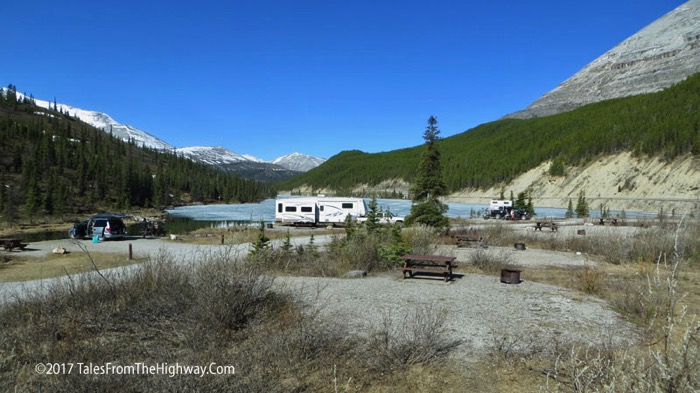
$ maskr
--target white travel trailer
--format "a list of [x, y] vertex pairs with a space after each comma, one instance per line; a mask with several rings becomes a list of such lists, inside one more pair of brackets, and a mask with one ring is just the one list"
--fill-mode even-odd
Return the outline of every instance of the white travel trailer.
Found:
[[276, 200], [275, 221], [277, 223], [291, 225], [323, 225], [327, 224], [338, 225], [342, 225], [349, 214], [353, 218], [360, 216], [366, 215], [367, 209], [364, 199], [360, 198], [328, 197], [306, 197], [304, 198], [281, 198]]

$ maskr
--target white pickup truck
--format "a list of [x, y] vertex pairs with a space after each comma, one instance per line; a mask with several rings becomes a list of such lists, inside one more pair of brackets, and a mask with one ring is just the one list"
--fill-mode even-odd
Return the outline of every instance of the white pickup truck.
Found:
[[[406, 218], [402, 217], [396, 216], [392, 213], [387, 211], [387, 212], [376, 212], [378, 223], [381, 224], [402, 224]], [[355, 220], [359, 223], [363, 223], [367, 221], [368, 217], [364, 216], [360, 216]]]

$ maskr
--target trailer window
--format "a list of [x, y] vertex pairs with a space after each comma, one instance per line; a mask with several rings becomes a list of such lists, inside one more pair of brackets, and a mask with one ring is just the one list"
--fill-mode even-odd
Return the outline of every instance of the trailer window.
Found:
[[342, 208], [345, 209], [353, 209], [353, 203], [342, 203]]
[[312, 212], [312, 207], [304, 206], [306, 207], [301, 207], [301, 212]]
[[284, 204], [280, 203], [278, 205], [278, 212], [281, 213], [283, 212], [283, 205]]
[[296, 206], [286, 206], [285, 208], [285, 212], [296, 212], [297, 210]]

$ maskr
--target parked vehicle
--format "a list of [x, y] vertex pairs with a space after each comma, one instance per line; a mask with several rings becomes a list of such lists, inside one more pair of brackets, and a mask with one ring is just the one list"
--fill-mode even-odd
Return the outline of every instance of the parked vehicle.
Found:
[[[401, 224], [405, 221], [405, 217], [396, 216], [392, 213], [388, 211], [384, 212], [378, 212], [376, 213], [379, 224]], [[368, 216], [357, 217], [357, 223], [363, 223], [368, 220]]]
[[86, 237], [89, 220], [85, 220], [83, 221], [75, 224], [69, 229], [68, 233], [70, 238], [73, 239], [81, 239], [85, 237]]
[[84, 221], [77, 223], [71, 228], [69, 230], [69, 237], [73, 239], [82, 239], [87, 237], [91, 238], [96, 236], [102, 239], [114, 239], [123, 238], [126, 234], [126, 226], [122, 220], [126, 216], [114, 214], [97, 214]]
[[524, 210], [516, 208], [513, 208], [510, 212], [505, 218], [505, 219], [510, 220], [528, 220], [532, 218], [528, 212]]
[[524, 220], [532, 218], [527, 211], [521, 209], [515, 208], [511, 200], [492, 200], [488, 209], [483, 216], [484, 219], [488, 219], [492, 218], [496, 219], [517, 220]]
[[361, 198], [327, 197], [321, 196], [317, 197], [291, 198], [281, 198], [276, 200], [275, 222], [288, 225], [342, 225], [345, 221], [347, 216], [350, 215], [351, 219], [365, 215], [367, 211], [366, 202]]
[[162, 224], [157, 221], [150, 222], [144, 217], [141, 223], [141, 233], [143, 238], [150, 237], [161, 237], [166, 235], [165, 229]]
[[510, 215], [512, 208], [513, 210], [513, 205], [512, 200], [492, 200], [490, 204], [489, 213], [491, 218], [498, 218], [502, 219], [509, 215]]

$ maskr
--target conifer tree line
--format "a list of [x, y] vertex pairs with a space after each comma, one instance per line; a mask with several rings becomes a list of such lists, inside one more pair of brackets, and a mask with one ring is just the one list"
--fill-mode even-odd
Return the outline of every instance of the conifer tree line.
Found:
[[161, 208], [185, 202], [219, 202], [240, 203], [260, 201], [273, 193], [269, 186], [248, 180], [203, 164], [199, 164], [170, 152], [160, 151], [137, 146], [133, 141], [125, 142], [56, 110], [56, 105], [49, 109], [37, 107], [32, 98], [18, 99], [15, 86], [10, 85], [0, 97], [0, 215], [6, 221], [43, 214], [87, 213], [102, 210], [124, 210], [133, 207], [150, 207]]
[[[700, 73], [661, 92], [609, 100], [585, 106], [572, 111], [551, 116], [523, 120], [505, 119], [480, 125], [466, 132], [442, 139], [436, 143], [441, 153], [445, 185], [450, 193], [464, 189], [486, 189], [511, 181], [521, 174], [545, 162], [551, 161], [550, 176], [565, 176], [568, 168], [586, 164], [602, 155], [630, 152], [637, 157], [660, 157], [669, 161], [684, 155], [700, 156]], [[422, 152], [422, 145], [393, 151], [371, 154], [355, 150], [343, 151], [313, 170], [282, 183], [279, 189], [294, 189], [305, 184], [320, 189], [351, 189], [360, 184], [374, 186], [388, 180], [401, 179], [414, 183]]]

